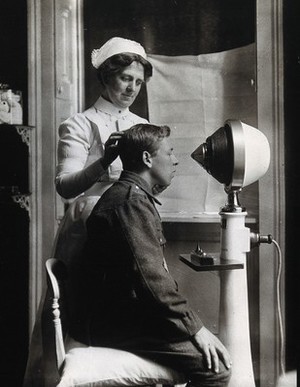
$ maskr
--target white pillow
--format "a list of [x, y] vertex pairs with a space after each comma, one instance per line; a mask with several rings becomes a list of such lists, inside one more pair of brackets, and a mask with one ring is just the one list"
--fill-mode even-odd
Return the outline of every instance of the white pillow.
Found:
[[184, 375], [169, 368], [159, 365], [154, 362], [125, 351], [108, 348], [98, 347], [90, 347], [77, 342], [70, 338], [66, 348], [66, 356], [63, 368], [61, 380], [57, 387], [96, 387], [146, 385], [161, 384], [168, 384], [173, 385], [178, 384], [182, 384], [186, 382]]

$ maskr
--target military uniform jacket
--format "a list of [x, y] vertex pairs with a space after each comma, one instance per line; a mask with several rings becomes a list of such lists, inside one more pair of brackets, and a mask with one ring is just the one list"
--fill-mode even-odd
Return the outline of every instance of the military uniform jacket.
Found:
[[90, 345], [104, 345], [113, 346], [132, 338], [147, 337], [177, 341], [188, 339], [202, 327], [202, 322], [189, 306], [187, 300], [180, 294], [177, 284], [168, 271], [163, 254], [163, 247], [165, 243], [160, 216], [155, 206], [155, 202], [159, 203], [151, 193], [148, 185], [140, 176], [131, 172], [123, 171], [118, 182], [106, 191], [96, 205], [87, 221], [88, 239], [81, 262], [77, 266], [77, 276], [74, 282], [75, 294], [77, 290], [76, 306], [71, 312], [71, 336]]

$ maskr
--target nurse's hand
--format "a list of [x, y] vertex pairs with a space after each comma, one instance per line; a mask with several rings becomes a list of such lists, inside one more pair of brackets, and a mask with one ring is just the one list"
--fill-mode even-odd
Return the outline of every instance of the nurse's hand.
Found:
[[101, 161], [102, 165], [104, 169], [107, 169], [110, 164], [118, 157], [119, 153], [118, 142], [124, 134], [121, 132], [113, 132], [108, 139], [105, 144], [104, 149], [104, 155]]

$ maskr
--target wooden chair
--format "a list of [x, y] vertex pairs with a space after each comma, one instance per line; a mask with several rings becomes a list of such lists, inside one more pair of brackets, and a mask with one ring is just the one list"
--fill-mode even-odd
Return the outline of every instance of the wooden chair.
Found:
[[128, 386], [133, 386], [137, 385], [141, 386], [158, 384], [171, 385], [182, 384], [186, 382], [183, 375], [169, 368], [160, 365], [125, 351], [107, 348], [95, 347], [90, 347], [76, 341], [69, 337], [67, 333], [67, 327], [63, 315], [66, 300], [64, 296], [64, 281], [67, 276], [67, 270], [65, 264], [60, 260], [52, 258], [46, 261], [46, 268], [48, 284], [48, 289], [50, 293], [49, 299], [51, 304], [50, 311], [44, 320], [44, 324], [50, 323], [47, 319], [52, 318], [51, 329], [44, 329], [44, 339], [43, 341], [44, 351], [51, 352], [46, 346], [52, 346], [52, 357], [45, 364], [45, 386], [70, 387], [74, 387], [78, 386], [83, 387], [91, 386], [95, 387]]

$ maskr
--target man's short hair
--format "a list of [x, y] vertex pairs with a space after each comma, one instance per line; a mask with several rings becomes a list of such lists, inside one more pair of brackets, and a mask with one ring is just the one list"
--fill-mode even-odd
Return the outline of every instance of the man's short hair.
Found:
[[119, 152], [120, 158], [123, 164], [123, 169], [132, 171], [137, 170], [144, 165], [142, 156], [144, 151], [146, 151], [154, 157], [159, 147], [161, 142], [165, 137], [169, 137], [171, 130], [168, 126], [164, 125], [162, 126], [158, 126], [150, 124], [136, 124], [129, 129], [122, 132], [124, 133], [119, 143]]

